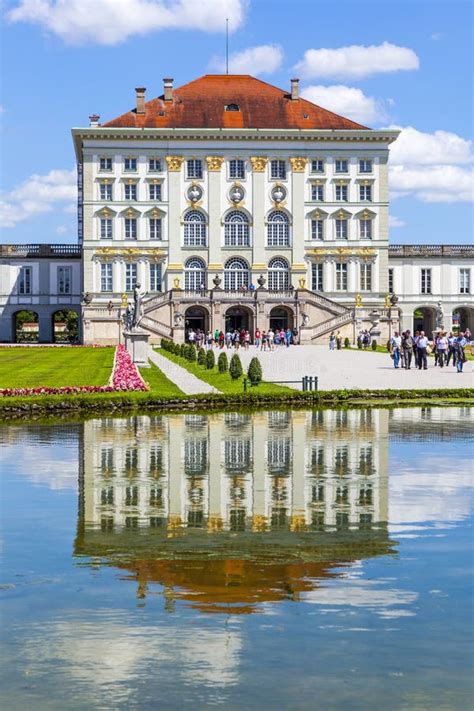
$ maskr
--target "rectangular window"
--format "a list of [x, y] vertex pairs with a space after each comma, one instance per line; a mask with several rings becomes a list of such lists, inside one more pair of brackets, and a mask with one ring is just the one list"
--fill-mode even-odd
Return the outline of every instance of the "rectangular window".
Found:
[[28, 295], [32, 293], [32, 267], [27, 266], [20, 268], [18, 283], [18, 293], [22, 295]]
[[229, 178], [234, 179], [245, 179], [245, 161], [241, 159], [233, 159], [229, 161]]
[[72, 294], [72, 268], [69, 266], [65, 267], [58, 267], [57, 274], [58, 294]]
[[99, 160], [99, 167], [100, 171], [112, 171], [112, 158], [106, 157], [101, 157]]
[[348, 186], [346, 185], [336, 185], [336, 201], [343, 201], [347, 202], [348, 200]]
[[347, 291], [347, 263], [336, 263], [336, 291]]
[[125, 218], [125, 239], [133, 239], [133, 240], [137, 239], [137, 218]]
[[112, 239], [112, 218], [100, 218], [100, 239]]
[[203, 171], [202, 160], [198, 159], [189, 159], [187, 162], [187, 179], [202, 179], [203, 175]]
[[470, 294], [470, 268], [461, 268], [459, 272], [459, 286], [461, 294]]
[[131, 200], [136, 201], [137, 199], [137, 186], [134, 182], [133, 184], [125, 184], [124, 188], [125, 190], [125, 200]]
[[162, 172], [162, 163], [161, 159], [154, 158], [150, 158], [148, 162], [148, 166], [149, 172]]
[[103, 201], [111, 201], [112, 199], [112, 184], [110, 183], [100, 183], [100, 200]]
[[359, 188], [359, 193], [360, 201], [366, 201], [371, 202], [372, 200], [372, 185], [360, 185]]
[[113, 272], [112, 274], [113, 267], [113, 263], [102, 263], [101, 266], [101, 292], [113, 292]]
[[311, 188], [311, 200], [314, 201], [320, 201], [320, 202], [324, 201], [324, 186], [322, 185], [312, 185]]
[[368, 219], [360, 219], [360, 239], [372, 239], [372, 220]]
[[421, 270], [421, 294], [431, 294], [431, 269], [427, 268]]
[[149, 218], [149, 238], [155, 240], [162, 240], [162, 222], [161, 218]]
[[311, 240], [324, 240], [324, 224], [323, 220], [319, 219], [312, 219], [311, 222]]
[[359, 172], [362, 173], [372, 173], [372, 160], [364, 159], [360, 159], [359, 162]]
[[313, 263], [312, 266], [312, 275], [311, 273], [312, 279], [312, 291], [316, 291], [320, 292], [324, 291], [323, 276], [323, 264]]
[[324, 173], [325, 169], [324, 159], [314, 159], [312, 160], [311, 161], [311, 173]]
[[125, 292], [131, 292], [134, 288], [137, 281], [137, 263], [126, 263], [125, 288]]
[[137, 168], [137, 158], [127, 157], [124, 160], [124, 170], [128, 172], [136, 172]]
[[348, 240], [348, 219], [336, 219], [336, 239], [341, 239]]
[[150, 266], [150, 291], [157, 292], [161, 291], [161, 284], [162, 280], [161, 273], [161, 263], [150, 263], [149, 268]]
[[372, 265], [364, 263], [360, 265], [360, 277], [361, 291], [372, 291]]
[[162, 197], [161, 184], [150, 184], [149, 187], [149, 199], [152, 200], [157, 201], [161, 201]]
[[389, 293], [394, 293], [394, 270], [389, 268], [388, 273], [388, 289]]
[[336, 160], [335, 161], [335, 172], [338, 173], [348, 173], [348, 160], [344, 159], [338, 159]]
[[270, 163], [270, 176], [272, 180], [286, 180], [286, 162], [283, 160], [272, 160]]

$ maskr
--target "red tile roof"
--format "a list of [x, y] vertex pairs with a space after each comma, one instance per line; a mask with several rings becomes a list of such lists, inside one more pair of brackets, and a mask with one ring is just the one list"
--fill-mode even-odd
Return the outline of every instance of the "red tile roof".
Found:
[[[366, 127], [318, 106], [304, 99], [291, 100], [289, 93], [249, 75], [206, 75], [173, 90], [173, 100], [165, 103], [163, 95], [145, 103], [145, 113], [139, 116], [134, 109], [104, 124], [104, 127], [123, 128], [260, 128], [279, 129], [365, 129]], [[241, 111], [226, 111], [225, 107], [230, 104], [237, 104]]]

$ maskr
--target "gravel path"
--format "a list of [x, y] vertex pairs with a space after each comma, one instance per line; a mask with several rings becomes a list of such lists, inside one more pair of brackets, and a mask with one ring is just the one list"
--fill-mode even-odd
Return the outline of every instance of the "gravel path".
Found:
[[153, 350], [148, 358], [163, 372], [165, 376], [179, 387], [185, 394], [212, 393], [218, 393], [220, 391], [190, 373], [185, 369], [169, 360], [165, 357]]
[[[461, 388], [474, 387], [473, 371], [474, 361], [464, 363], [464, 372], [460, 375], [452, 365], [443, 368], [435, 367], [433, 358], [428, 358], [428, 370], [420, 371], [412, 366], [411, 370], [395, 369], [388, 353], [363, 352], [353, 349], [330, 352], [327, 346], [310, 346], [277, 347], [273, 352], [256, 351], [254, 345], [247, 351], [240, 349], [239, 354], [245, 371], [251, 359], [255, 354], [259, 357], [262, 367], [264, 379], [268, 381], [289, 380], [300, 380], [305, 375], [318, 376], [320, 390], [345, 389], [416, 389]], [[296, 383], [288, 387], [302, 388], [300, 384]]]

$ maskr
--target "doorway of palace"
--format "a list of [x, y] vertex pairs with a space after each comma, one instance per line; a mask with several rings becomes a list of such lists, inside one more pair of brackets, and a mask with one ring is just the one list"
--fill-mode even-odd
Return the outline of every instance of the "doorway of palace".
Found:
[[69, 309], [65, 309], [54, 312], [52, 315], [52, 339], [54, 343], [78, 343], [78, 321], [79, 321], [77, 312]]
[[435, 309], [428, 307], [422, 307], [415, 310], [413, 316], [413, 332], [423, 330], [427, 335], [431, 336], [432, 332], [434, 331], [436, 322]]
[[13, 314], [13, 341], [17, 343], [35, 343], [39, 341], [39, 318], [37, 313], [33, 311], [24, 309]]
[[225, 314], [225, 325], [226, 331], [242, 330], [247, 330], [252, 334], [252, 315], [250, 311], [243, 307], [230, 307]]
[[453, 324], [453, 330], [463, 332], [468, 328], [472, 333], [474, 330], [474, 309], [467, 307], [459, 307], [454, 309], [453, 310], [452, 322]]
[[209, 331], [209, 319], [207, 310], [202, 307], [197, 306], [188, 308], [185, 312], [185, 321], [186, 337], [190, 329], [195, 331], [199, 330], [205, 332]]
[[273, 331], [278, 330], [293, 328], [293, 314], [291, 310], [287, 308], [283, 307], [274, 307], [270, 312], [269, 319], [269, 323], [270, 327]]

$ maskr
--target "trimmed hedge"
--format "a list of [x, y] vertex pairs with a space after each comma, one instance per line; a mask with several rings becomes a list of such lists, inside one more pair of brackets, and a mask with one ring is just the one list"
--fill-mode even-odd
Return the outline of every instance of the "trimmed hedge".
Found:
[[214, 369], [215, 365], [215, 356], [213, 350], [212, 351], [211, 349], [207, 351], [206, 356], [206, 362], [205, 360], [206, 369], [210, 370]]
[[205, 349], [201, 347], [198, 352], [197, 355], [197, 363], [202, 366], [206, 365], [206, 353]]
[[347, 336], [344, 340], [344, 348], [350, 348], [350, 340]]
[[377, 341], [374, 339], [373, 338], [371, 345], [372, 350], [375, 351], [376, 351], [377, 347]]
[[225, 352], [221, 352], [218, 358], [217, 366], [218, 368], [219, 373], [226, 373], [228, 370], [228, 361], [227, 356]]
[[262, 368], [259, 360], [257, 357], [253, 357], [250, 362], [247, 373], [249, 379], [251, 383], [255, 385], [260, 383], [263, 377]]
[[243, 375], [243, 371], [242, 364], [240, 358], [237, 354], [234, 354], [231, 359], [229, 367], [229, 372], [233, 380], [237, 380]]

